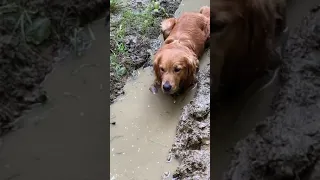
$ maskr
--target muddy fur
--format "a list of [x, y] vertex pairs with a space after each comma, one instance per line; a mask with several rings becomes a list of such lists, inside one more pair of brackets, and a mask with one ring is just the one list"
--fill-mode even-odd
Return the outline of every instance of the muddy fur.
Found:
[[[315, 180], [317, 176], [319, 177], [320, 170], [317, 160], [320, 155], [320, 98], [319, 94], [320, 90], [320, 56], [314, 56], [316, 50], [320, 49], [320, 20], [319, 5], [310, 12], [310, 14], [300, 23], [302, 24], [291, 32], [287, 43], [284, 55], [284, 63], [279, 72], [282, 84], [279, 92], [273, 101], [273, 105], [274, 115], [259, 123], [251, 134], [236, 144], [233, 151], [233, 159], [224, 177], [225, 180], [281, 180], [285, 179], [292, 180], [298, 179], [309, 180]], [[313, 169], [315, 162], [318, 165]]]
[[177, 179], [191, 180], [195, 179], [199, 179], [206, 180], [210, 179], [210, 152], [209, 148], [210, 134], [210, 65], [208, 65], [204, 70], [199, 72], [198, 77], [198, 88], [194, 98], [192, 102], [184, 107], [179, 124], [178, 125], [175, 139], [175, 143], [173, 145], [172, 152], [175, 156], [177, 158], [181, 160], [181, 164], [176, 171], [173, 177]]

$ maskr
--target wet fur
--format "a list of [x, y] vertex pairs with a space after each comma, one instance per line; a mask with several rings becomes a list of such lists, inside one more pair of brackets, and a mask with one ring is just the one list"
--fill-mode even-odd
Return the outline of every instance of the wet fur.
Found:
[[[182, 92], [190, 87], [195, 83], [196, 77], [195, 77], [199, 67], [199, 57], [203, 54], [206, 43], [210, 40], [210, 7], [202, 7], [199, 13], [190, 12], [182, 14], [179, 18], [171, 18], [164, 20], [161, 24], [161, 29], [165, 41], [154, 57], [154, 61], [153, 66], [156, 78], [155, 79], [154, 86], [158, 87], [162, 87], [163, 83], [167, 81], [171, 84], [173, 89], [170, 94], [174, 94]], [[177, 73], [173, 70], [178, 67], [182, 70]], [[162, 67], [166, 71], [160, 71]]]
[[285, 10], [286, 3], [282, 0], [217, 0], [211, 3], [211, 59], [212, 57], [211, 67], [214, 68], [212, 75], [213, 82], [215, 90], [220, 92], [238, 94], [244, 90], [258, 77], [264, 74], [265, 70], [271, 65], [270, 54], [275, 47], [276, 39], [285, 27]]

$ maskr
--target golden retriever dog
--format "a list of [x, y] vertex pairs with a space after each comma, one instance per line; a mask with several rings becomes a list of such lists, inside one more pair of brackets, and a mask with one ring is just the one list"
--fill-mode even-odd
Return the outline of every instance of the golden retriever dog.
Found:
[[212, 86], [216, 92], [221, 91], [234, 94], [244, 91], [255, 79], [265, 73], [265, 70], [272, 65], [271, 53], [275, 47], [277, 38], [284, 29], [286, 25], [285, 16], [286, 4], [285, 0], [216, 0], [211, 2], [211, 41], [210, 43], [211, 49]]
[[192, 12], [187, 12], [183, 14], [178, 18], [171, 18], [164, 20], [161, 24], [161, 30], [164, 38], [164, 42], [161, 48], [157, 52], [154, 57], [153, 68], [156, 76], [155, 81], [150, 90], [155, 93], [157, 88], [161, 88], [164, 93], [173, 95], [182, 92], [192, 86], [195, 82], [197, 73], [199, 66], [199, 57], [204, 53], [205, 45], [209, 40], [210, 36], [210, 8], [206, 6], [203, 6], [198, 13]]

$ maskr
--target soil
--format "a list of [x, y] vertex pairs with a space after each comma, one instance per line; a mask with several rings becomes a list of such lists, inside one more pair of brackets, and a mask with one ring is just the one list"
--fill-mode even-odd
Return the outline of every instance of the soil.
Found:
[[75, 50], [79, 53], [87, 48], [88, 43], [84, 43], [86, 40], [80, 28], [85, 25], [104, 14], [107, 10], [109, 5], [106, 1], [94, 0], [96, 1], [83, 1], [75, 0], [65, 1], [35, 0], [31, 1], [17, 0], [10, 3], [3, 1], [0, 5], [2, 9], [0, 21], [1, 25], [0, 32], [0, 104], [0, 136], [12, 129], [16, 123], [15, 119], [20, 116], [24, 110], [30, 109], [31, 105], [47, 102], [48, 98], [41, 85], [46, 76], [52, 69], [54, 62], [62, 58], [51, 58], [54, 56], [61, 56], [60, 50], [62, 47], [69, 52]]
[[[154, 23], [152, 27], [148, 27], [146, 32], [142, 31], [141, 25], [130, 26], [125, 29], [126, 35], [121, 41], [125, 45], [127, 53], [126, 55], [122, 56], [117, 59], [120, 63], [126, 67], [127, 71], [126, 75], [122, 77], [117, 76], [114, 68], [110, 68], [110, 102], [113, 103], [117, 97], [125, 93], [123, 88], [127, 81], [128, 77], [133, 76], [137, 73], [135, 70], [143, 66], [144, 67], [150, 66], [152, 61], [152, 54], [159, 48], [161, 44], [161, 40], [158, 38], [160, 34], [160, 30], [159, 26], [161, 21], [165, 18], [173, 16], [181, 1], [182, 0], [156, 0], [156, 2], [159, 2], [161, 7], [165, 9], [166, 16], [162, 13], [152, 13]], [[128, 6], [129, 10], [133, 12], [137, 12], [141, 11], [153, 2], [150, 0], [128, 0]], [[121, 12], [119, 13], [111, 14], [111, 24], [110, 22], [111, 30], [111, 52], [117, 48], [115, 43], [112, 38], [116, 31], [113, 31], [113, 27], [118, 28], [117, 22], [122, 18]]]
[[209, 150], [210, 142], [210, 65], [207, 65], [204, 70], [199, 73], [198, 78], [199, 81], [197, 90], [193, 100], [189, 104], [184, 107], [177, 129], [176, 134], [175, 141], [171, 150], [175, 157], [179, 159], [181, 162], [179, 166], [173, 176], [174, 178], [179, 179], [197, 179], [210, 180], [210, 148]]
[[319, 178], [319, 165], [318, 158], [320, 154], [320, 135], [319, 131], [320, 101], [319, 97], [320, 83], [320, 56], [319, 52], [320, 44], [320, 6], [317, 6], [311, 10], [309, 15], [305, 17], [299, 26], [291, 32], [285, 49], [284, 62], [279, 72], [281, 83], [280, 90], [273, 100], [272, 105], [273, 115], [258, 124], [250, 134], [245, 138], [237, 143], [233, 150], [233, 159], [224, 177], [227, 180], [238, 180], [261, 179], [269, 180], [292, 179], [314, 180]]

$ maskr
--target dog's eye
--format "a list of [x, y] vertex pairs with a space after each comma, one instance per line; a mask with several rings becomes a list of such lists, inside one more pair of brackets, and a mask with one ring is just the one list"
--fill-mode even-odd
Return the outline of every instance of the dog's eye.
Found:
[[160, 68], [160, 69], [163, 73], [165, 71], [164, 68]]
[[211, 24], [211, 28], [210, 26], [211, 33], [215, 33], [220, 32], [226, 27], [226, 23], [219, 21], [212, 21]]
[[176, 72], [180, 72], [181, 69], [179, 68], [175, 68], [174, 71]]

